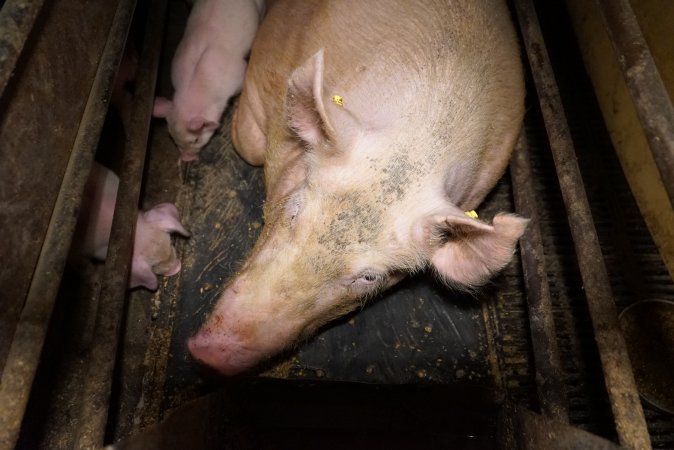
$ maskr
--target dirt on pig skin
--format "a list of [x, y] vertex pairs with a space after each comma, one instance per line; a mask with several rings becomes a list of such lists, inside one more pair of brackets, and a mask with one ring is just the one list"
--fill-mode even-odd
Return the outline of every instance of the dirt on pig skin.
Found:
[[412, 3], [404, 1], [361, 2], [354, 0], [318, 1], [281, 0], [273, 4], [256, 37], [240, 101], [233, 117], [232, 138], [239, 154], [249, 163], [265, 165], [264, 229], [246, 262], [222, 294], [208, 320], [188, 343], [192, 356], [229, 376], [244, 371], [308, 336], [325, 323], [355, 309], [376, 293], [393, 285], [410, 272], [431, 269], [450, 286], [475, 289], [509, 263], [527, 220], [511, 214], [497, 214], [490, 224], [464, 214], [477, 207], [502, 175], [520, 130], [524, 108], [524, 86], [516, 36], [504, 2], [493, 0], [447, 2], [428, 0]]

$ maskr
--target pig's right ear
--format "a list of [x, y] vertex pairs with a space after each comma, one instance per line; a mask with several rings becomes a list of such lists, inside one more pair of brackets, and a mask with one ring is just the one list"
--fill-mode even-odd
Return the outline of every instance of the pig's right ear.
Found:
[[169, 114], [173, 107], [173, 102], [165, 97], [156, 97], [155, 100], [153, 110], [153, 116], [159, 118], [165, 118]]
[[287, 119], [290, 127], [301, 139], [310, 144], [315, 145], [324, 140], [334, 138], [334, 130], [326, 112], [323, 96], [324, 51], [321, 49], [293, 72], [288, 82], [288, 90], [286, 100]]
[[500, 214], [495, 217], [491, 225], [469, 217], [460, 211], [441, 217], [435, 217], [435, 221], [432, 240], [439, 244], [431, 257], [431, 261], [438, 273], [443, 278], [450, 284], [456, 284], [470, 287], [482, 285], [489, 279], [491, 275], [504, 267], [512, 258], [518, 240], [523, 233], [528, 220], [518, 216], [509, 214]]

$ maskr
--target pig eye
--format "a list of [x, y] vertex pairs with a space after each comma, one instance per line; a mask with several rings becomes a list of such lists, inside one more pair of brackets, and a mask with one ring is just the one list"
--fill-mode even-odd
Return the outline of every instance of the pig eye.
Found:
[[378, 273], [369, 271], [366, 271], [359, 274], [357, 279], [353, 281], [356, 282], [369, 285], [378, 283], [383, 280], [383, 275]]
[[347, 288], [354, 294], [359, 295], [364, 295], [371, 294], [375, 292], [386, 284], [385, 282], [389, 274], [377, 272], [373, 270], [363, 270], [358, 275], [351, 277]]

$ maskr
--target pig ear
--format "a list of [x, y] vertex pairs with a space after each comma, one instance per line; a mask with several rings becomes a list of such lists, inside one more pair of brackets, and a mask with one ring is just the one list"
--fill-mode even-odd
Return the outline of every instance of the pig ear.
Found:
[[149, 223], [154, 224], [163, 231], [170, 233], [178, 233], [186, 237], [190, 236], [181, 223], [178, 210], [172, 203], [162, 203], [143, 213], [143, 218]]
[[159, 118], [165, 118], [169, 114], [173, 107], [172, 101], [164, 97], [156, 97], [155, 100], [153, 110], [153, 116]]
[[473, 219], [458, 211], [447, 216], [435, 218], [436, 235], [441, 235], [444, 242], [435, 252], [430, 260], [439, 274], [449, 283], [463, 285], [470, 287], [484, 284], [493, 273], [503, 268], [512, 258], [517, 241], [524, 231], [528, 220], [515, 215], [501, 214], [495, 217], [492, 225]]
[[293, 72], [289, 80], [286, 104], [289, 125], [300, 138], [310, 144], [317, 144], [324, 139], [334, 137], [334, 131], [326, 113], [323, 94], [324, 52], [322, 48], [302, 65]]
[[129, 288], [133, 288], [141, 286], [153, 291], [158, 288], [158, 281], [156, 276], [153, 272], [151, 267], [147, 260], [140, 257], [134, 257], [132, 261], [131, 274], [129, 282]]

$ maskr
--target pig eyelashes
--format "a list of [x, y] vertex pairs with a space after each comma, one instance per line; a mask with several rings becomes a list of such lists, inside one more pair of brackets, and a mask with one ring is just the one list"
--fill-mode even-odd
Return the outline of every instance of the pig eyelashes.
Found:
[[357, 277], [352, 283], [359, 283], [365, 285], [371, 285], [378, 284], [383, 281], [384, 275], [376, 272], [367, 270], [360, 273]]
[[387, 275], [369, 270], [361, 271], [356, 277], [353, 278], [348, 286], [349, 291], [354, 295], [359, 297], [364, 296], [369, 296], [373, 295], [385, 286], [385, 282]]

